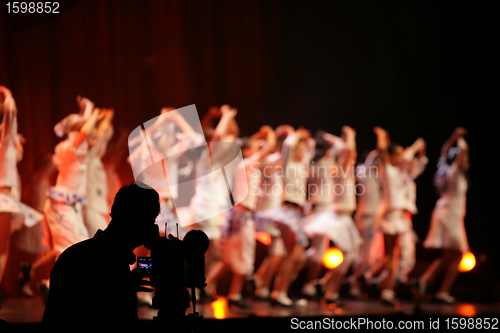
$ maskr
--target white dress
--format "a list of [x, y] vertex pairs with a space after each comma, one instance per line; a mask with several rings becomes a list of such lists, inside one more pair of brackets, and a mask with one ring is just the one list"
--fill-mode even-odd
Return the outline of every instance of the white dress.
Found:
[[384, 166], [381, 174], [382, 182], [382, 200], [380, 209], [381, 213], [381, 217], [377, 227], [385, 234], [392, 235], [398, 235], [408, 230], [408, 225], [404, 218], [405, 199], [403, 181], [401, 170], [398, 166], [394, 166], [388, 162]]
[[435, 207], [432, 213], [430, 229], [427, 237], [424, 242], [424, 246], [428, 248], [437, 248], [454, 249], [465, 253], [469, 249], [466, 232], [464, 225], [464, 219], [466, 211], [466, 194], [468, 186], [465, 176], [455, 165], [451, 165], [446, 173], [447, 189], [436, 203]]
[[205, 232], [210, 240], [220, 239], [222, 235], [222, 227], [225, 213], [233, 207], [229, 195], [230, 189], [221, 170], [227, 167], [226, 174], [228, 177], [231, 173], [231, 168], [225, 162], [231, 162], [218, 157], [234, 148], [231, 144], [223, 142], [210, 143], [212, 149], [212, 160], [221, 164], [220, 167], [215, 166], [215, 171], [212, 170], [209, 151], [206, 148], [202, 153], [196, 165], [196, 178], [194, 181], [195, 193], [190, 202], [190, 208], [191, 222], [186, 226], [190, 229], [199, 229]]
[[416, 263], [416, 245], [418, 238], [413, 229], [412, 220], [413, 215], [417, 214], [416, 197], [417, 192], [415, 180], [420, 174], [422, 174], [429, 160], [424, 156], [415, 158], [415, 164], [412, 172], [405, 171], [402, 173], [405, 198], [405, 220], [408, 225], [408, 229], [401, 234], [400, 247], [399, 276], [402, 281], [407, 281], [409, 273], [412, 271]]
[[334, 242], [335, 246], [345, 253], [350, 252], [357, 252], [362, 242], [362, 240], [352, 218], [352, 213], [356, 208], [356, 200], [354, 174], [350, 168], [355, 166], [351, 166], [346, 170], [338, 170], [326, 178], [330, 178], [334, 174], [333, 201], [331, 208], [325, 211], [313, 214], [308, 216], [303, 219], [304, 231], [310, 238], [316, 235], [324, 235]]
[[[309, 170], [308, 165], [312, 157], [311, 149], [305, 154], [300, 162], [292, 161], [292, 154], [298, 142], [295, 134], [291, 134], [285, 140], [283, 144], [282, 153], [283, 167], [282, 171], [283, 179], [282, 198], [283, 202], [288, 202], [303, 207], [306, 202], [308, 174]], [[282, 206], [261, 211], [255, 215], [256, 228], [260, 231], [264, 231], [269, 228], [270, 223], [272, 227], [276, 223], [280, 223], [286, 225], [295, 234], [296, 242], [299, 246], [307, 246], [308, 242], [307, 238], [302, 229], [301, 214], [298, 210], [291, 206], [287, 205]]]
[[[15, 144], [17, 136], [17, 118], [13, 118], [5, 120], [10, 122], [10, 133], [3, 133], [4, 129], [1, 125], [1, 135], [6, 135], [6, 141], [0, 141], [0, 187], [7, 187], [12, 189], [10, 190], [16, 189], [19, 185], [19, 180], [17, 170], [17, 153]], [[0, 193], [0, 213], [13, 213], [21, 214], [20, 218], [16, 218], [12, 221], [11, 228], [11, 232], [21, 229], [24, 223], [27, 227], [32, 227], [43, 219], [43, 215], [26, 205], [17, 200], [11, 195], [4, 193]], [[5, 111], [4, 117], [11, 113]]]
[[86, 139], [78, 148], [74, 148], [73, 143], [80, 132], [70, 132], [67, 139], [56, 145], [53, 157], [53, 162], [59, 172], [55, 187], [51, 187], [48, 192], [48, 198], [45, 204], [44, 211], [51, 234], [54, 249], [61, 253], [70, 246], [74, 244], [89, 238], [88, 231], [83, 221], [82, 210], [82, 205], [86, 203], [85, 197], [86, 183], [87, 157], [88, 145]]
[[261, 190], [257, 201], [256, 212], [264, 211], [265, 210], [279, 207], [282, 203], [283, 185], [283, 180], [279, 172], [281, 157], [281, 153], [277, 152], [267, 156], [262, 163], [261, 171], [262, 175]]
[[[226, 213], [222, 228], [222, 236], [224, 240], [222, 248], [224, 261], [229, 264], [233, 272], [243, 275], [251, 274], [254, 269], [256, 241], [255, 236], [255, 223], [253, 217], [253, 212], [257, 203], [258, 191], [260, 190], [261, 174], [259, 168], [260, 163], [254, 159], [259, 156], [255, 153], [253, 156], [244, 159], [244, 166], [246, 177], [235, 177], [234, 180], [233, 194], [237, 197], [242, 197], [247, 190], [249, 192], [240, 204], [248, 210], [238, 207], [233, 208]], [[237, 174], [243, 175], [237, 170]]]
[[375, 216], [381, 200], [381, 186], [378, 177], [378, 168], [372, 165], [368, 166], [364, 165], [359, 165], [356, 171], [357, 181], [359, 186], [357, 207], [355, 215], [355, 221], [359, 230], [363, 232], [366, 230], [369, 234], [373, 235], [373, 228], [375, 221]]

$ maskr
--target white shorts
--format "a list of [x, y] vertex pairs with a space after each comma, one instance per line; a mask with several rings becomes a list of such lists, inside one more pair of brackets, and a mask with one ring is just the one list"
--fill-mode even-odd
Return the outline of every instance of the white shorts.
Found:
[[251, 212], [239, 211], [241, 210], [233, 209], [226, 213], [226, 217], [224, 223], [224, 238], [222, 248], [223, 254], [222, 258], [231, 268], [232, 272], [242, 275], [247, 275], [253, 273], [254, 269], [256, 243], [255, 236], [255, 226]]
[[312, 238], [317, 235], [322, 235], [326, 236], [343, 252], [357, 251], [362, 244], [362, 240], [351, 216], [346, 214], [338, 214], [330, 210], [310, 215], [303, 219], [304, 227], [304, 231], [308, 237]]
[[380, 220], [379, 229], [381, 231], [385, 234], [392, 235], [397, 235], [407, 231], [408, 229], [408, 225], [405, 219], [403, 210], [390, 210], [385, 213]]

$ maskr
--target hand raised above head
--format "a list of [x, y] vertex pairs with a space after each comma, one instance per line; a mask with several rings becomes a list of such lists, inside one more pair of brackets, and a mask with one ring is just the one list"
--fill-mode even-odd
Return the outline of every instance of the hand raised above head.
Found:
[[176, 108], [169, 106], [170, 107], [165, 107], [161, 109], [161, 114], [167, 113], [171, 111], [176, 110]]
[[467, 130], [463, 127], [459, 127], [455, 129], [454, 134], [454, 135], [459, 136], [463, 136], [467, 134]]

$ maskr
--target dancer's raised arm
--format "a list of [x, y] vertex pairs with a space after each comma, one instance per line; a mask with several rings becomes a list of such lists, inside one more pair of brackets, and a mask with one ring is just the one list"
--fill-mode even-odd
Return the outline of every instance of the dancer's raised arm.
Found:
[[101, 115], [100, 109], [95, 108], [97, 109], [94, 109], [91, 115], [87, 121], [84, 124], [80, 130], [80, 131], [73, 144], [74, 148], [78, 148], [88, 136], [92, 130], [95, 126], [98, 120]]
[[211, 140], [213, 142], [218, 142], [223, 140], [225, 136], [229, 133], [229, 129], [231, 121], [232, 120], [233, 120], [237, 113], [237, 110], [234, 108], [232, 108], [228, 105], [223, 105], [221, 108], [222, 116], [215, 130]]
[[99, 138], [107, 131], [113, 127], [111, 123], [114, 116], [114, 110], [112, 109], [104, 109], [104, 108], [100, 110], [103, 116], [103, 117], [99, 124], [97, 128], [97, 137]]
[[295, 151], [297, 146], [300, 141], [307, 140], [309, 136], [308, 132], [303, 128], [299, 128], [294, 132], [288, 135], [283, 144], [282, 151], [282, 157], [281, 155], [283, 166], [288, 165], [291, 160], [294, 159]]
[[260, 130], [251, 137], [254, 140], [265, 139], [266, 143], [261, 147], [259, 151], [252, 156], [252, 160], [256, 162], [260, 162], [263, 158], [273, 151], [275, 147], [276, 143], [276, 139], [275, 134], [272, 128], [266, 125], [263, 125]]
[[338, 157], [338, 162], [340, 166], [347, 170], [347, 169], [353, 162], [356, 158], [357, 153], [356, 148], [356, 142], [355, 140], [356, 134], [355, 130], [348, 126], [343, 126], [342, 131], [342, 140], [345, 144], [344, 148]]
[[449, 149], [456, 143], [459, 137], [463, 137], [467, 133], [466, 129], [462, 127], [459, 127], [455, 129], [453, 133], [450, 137], [443, 145], [441, 149], [441, 153], [440, 157], [446, 160]]
[[457, 155], [452, 165], [455, 166], [463, 172], [466, 172], [468, 169], [468, 152], [469, 148], [467, 143], [463, 137], [459, 136], [457, 140], [457, 146], [459, 150]]
[[0, 125], [1, 129], [0, 134], [1, 132], [0, 142], [5, 142], [9, 137], [12, 127], [14, 119], [17, 117], [17, 108], [14, 99], [10, 90], [4, 86], [0, 86], [0, 105], [2, 106], [0, 110], [3, 114], [2, 122]]
[[418, 154], [426, 148], [426, 143], [424, 139], [422, 138], [418, 138], [413, 144], [405, 149], [402, 156], [403, 158], [403, 168], [408, 168], [411, 162], [415, 157]]
[[376, 134], [377, 138], [377, 148], [379, 152], [381, 158], [382, 164], [384, 164], [389, 162], [389, 155], [388, 148], [390, 144], [390, 141], [388, 132], [382, 128], [378, 126], [374, 128], [374, 133]]

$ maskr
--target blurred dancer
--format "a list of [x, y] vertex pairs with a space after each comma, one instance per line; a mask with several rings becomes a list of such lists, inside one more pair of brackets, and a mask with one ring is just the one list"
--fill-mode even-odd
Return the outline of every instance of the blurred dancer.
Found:
[[[206, 253], [205, 268], [208, 275], [220, 261], [220, 244], [222, 233], [222, 227], [224, 214], [220, 214], [221, 208], [226, 206], [227, 192], [218, 191], [219, 195], [214, 195], [211, 190], [217, 182], [217, 173], [213, 172], [212, 165], [212, 161], [220, 160], [221, 156], [213, 156], [209, 148], [204, 149], [195, 167], [196, 172], [195, 191], [194, 195], [191, 199], [189, 210], [193, 221], [202, 221], [187, 226], [188, 229], [196, 229], [203, 230], [207, 235], [209, 239], [209, 247]], [[220, 109], [220, 119], [215, 129], [210, 127], [204, 128], [205, 137], [207, 142], [234, 142], [238, 134], [238, 130], [234, 120], [237, 110], [227, 105], [223, 105]], [[215, 154], [224, 154], [223, 148], [215, 152]], [[206, 290], [215, 290], [215, 288], [209, 284]], [[213, 295], [208, 294], [208, 300], [214, 300]], [[210, 115], [210, 117], [216, 118], [218, 115]], [[206, 216], [211, 216], [208, 220]]]
[[[295, 131], [290, 125], [281, 125], [275, 129], [276, 139], [277, 143], [273, 153], [268, 155], [262, 162], [260, 170], [262, 175], [261, 189], [257, 205], [256, 212], [263, 211], [280, 207], [282, 203], [283, 183], [282, 173], [278, 172], [283, 169], [281, 154], [282, 145], [287, 136]], [[271, 239], [271, 243], [268, 248], [268, 252], [266, 256], [253, 277], [255, 284], [255, 297], [259, 300], [265, 300], [269, 299], [272, 280], [279, 269], [279, 265], [282, 257], [286, 254], [283, 241], [280, 230], [276, 228], [272, 223], [265, 225], [262, 232], [268, 233]]]
[[374, 228], [377, 210], [381, 199], [381, 187], [379, 178], [378, 165], [380, 162], [378, 150], [372, 150], [366, 157], [363, 163], [359, 165], [356, 169], [357, 182], [359, 186], [357, 208], [354, 216], [354, 220], [362, 238], [362, 243], [359, 255], [353, 264], [353, 274], [350, 278], [351, 286], [351, 294], [357, 297], [361, 296], [361, 284], [364, 282], [359, 280], [364, 278], [364, 272], [368, 270], [370, 266], [374, 264], [374, 259], [371, 250], [374, 237]]
[[[177, 179], [179, 170], [178, 166], [179, 158], [187, 151], [202, 144], [204, 139], [200, 134], [196, 133], [191, 126], [175, 108], [162, 108], [161, 114], [153, 124], [145, 130], [151, 139], [147, 144], [145, 141], [130, 154], [130, 160], [133, 165], [141, 166], [140, 170], [148, 169], [141, 174], [141, 181], [147, 184], [165, 183], [165, 176], [172, 180]], [[167, 186], [166, 188], [157, 190], [160, 196], [161, 211], [156, 220], [156, 223], [159, 227], [160, 232], [164, 232], [166, 223], [166, 235], [171, 234], [176, 235], [176, 232], [178, 220], [175, 214], [175, 207], [173, 201], [178, 198], [177, 186]], [[157, 170], [152, 168], [147, 169], [151, 162], [150, 151], [153, 156], [155, 161], [163, 160], [166, 175], [156, 173]], [[183, 238], [185, 231], [181, 228], [179, 238]], [[176, 133], [176, 127], [180, 129], [182, 133]]]
[[22, 213], [16, 201], [12, 196], [12, 189], [16, 187], [18, 183], [17, 172], [17, 152], [16, 148], [17, 130], [17, 108], [14, 99], [10, 90], [3, 86], [0, 86], [0, 115], [1, 119], [0, 130], [0, 283], [5, 272], [5, 267], [8, 255], [11, 234], [22, 227], [23, 221]]
[[[170, 107], [168, 108], [163, 108], [160, 115], [152, 125], [145, 129], [149, 138], [148, 142], [144, 141], [130, 154], [129, 160], [132, 165], [137, 168], [145, 171], [140, 174], [140, 178], [137, 179], [155, 188], [155, 184], [164, 184], [169, 182], [164, 178], [167, 176], [169, 180], [176, 180], [178, 175], [178, 160], [186, 151], [203, 143], [203, 137], [195, 132], [191, 126], [176, 109]], [[177, 199], [178, 193], [175, 186], [164, 186], [166, 187], [157, 189], [160, 199], [160, 213], [157, 217], [155, 222], [159, 227], [160, 233], [166, 237], [170, 234], [177, 236], [181, 239], [185, 236], [185, 229], [178, 226], [178, 221], [173, 200]], [[152, 293], [141, 292], [138, 295], [139, 302], [152, 306]], [[164, 168], [158, 173], [158, 168], [148, 168], [151, 163], [151, 154], [155, 161], [161, 161]], [[135, 256], [149, 256], [149, 250], [142, 246], [134, 250]], [[180, 129], [182, 133], [176, 133], [176, 127]], [[143, 137], [141, 132], [138, 137]], [[177, 235], [177, 230], [179, 230], [179, 235]]]
[[305, 248], [308, 244], [307, 237], [302, 231], [301, 218], [303, 207], [306, 203], [308, 171], [307, 167], [313, 156], [314, 141], [305, 129], [300, 128], [286, 138], [283, 144], [282, 156], [284, 175], [282, 206], [278, 208], [263, 211], [256, 215], [258, 230], [264, 230], [267, 224], [271, 224], [280, 231], [286, 250], [286, 255], [283, 259], [270, 297], [273, 302], [286, 307], [290, 307], [294, 304], [287, 294], [289, 287], [297, 275], [303, 260]]
[[[467, 182], [466, 175], [469, 168], [468, 146], [463, 137], [466, 133], [465, 128], [457, 128], [449, 139], [443, 145], [438, 165], [438, 171], [435, 179], [440, 193], [440, 198], [437, 202], [432, 214], [430, 230], [423, 245], [428, 248], [441, 248], [443, 252], [442, 257], [436, 260], [428, 269], [419, 280], [419, 293], [424, 293], [427, 286], [433, 282], [438, 275], [444, 272], [444, 277], [435, 298], [440, 302], [452, 304], [458, 301], [448, 294], [458, 274], [458, 267], [463, 253], [469, 250], [464, 222], [466, 203]], [[451, 147], [456, 143], [456, 148]]]
[[[22, 276], [19, 282], [22, 293], [28, 296], [33, 296], [34, 294], [28, 282], [31, 282], [33, 286], [43, 279], [48, 277], [51, 268], [55, 262], [56, 256], [52, 249], [49, 229], [45, 217], [41, 222], [31, 227], [24, 227], [19, 231], [19, 236], [16, 240], [16, 246], [24, 253], [28, 253], [35, 256], [33, 263], [22, 263]], [[55, 175], [55, 167], [52, 161], [52, 153], [41, 157], [36, 160], [28, 182], [23, 195], [24, 202], [35, 209], [40, 213], [43, 213], [45, 202], [47, 198], [47, 191], [50, 187]]]
[[[248, 193], [243, 201], [226, 213], [223, 226], [223, 261], [214, 268], [207, 277], [207, 284], [212, 284], [219, 279], [225, 268], [229, 268], [233, 274], [228, 296], [228, 304], [243, 308], [251, 308], [250, 304], [244, 301], [241, 294], [246, 276], [253, 273], [255, 257], [255, 226], [253, 218], [261, 183], [260, 162], [273, 150], [276, 143], [274, 132], [269, 126], [264, 126], [250, 138], [244, 138], [242, 150], [245, 176], [237, 169], [235, 174], [233, 195], [237, 198], [242, 197], [248, 188]], [[260, 147], [259, 139], [265, 139], [265, 144]]]
[[334, 269], [327, 272], [319, 283], [326, 288], [324, 298], [329, 303], [333, 303], [339, 306], [343, 306], [343, 302], [340, 301], [339, 292], [342, 281], [347, 271], [358, 254], [362, 240], [352, 218], [356, 205], [355, 163], [356, 155], [355, 131], [347, 125], [342, 128], [342, 134], [341, 138], [330, 135], [326, 137], [332, 145], [338, 152], [335, 157], [336, 158], [333, 187], [329, 187], [333, 190], [333, 204], [332, 208], [320, 213], [313, 214], [305, 219], [304, 224], [304, 231], [311, 237], [316, 237], [319, 235], [327, 236], [333, 243], [343, 254], [343, 260], [341, 264]]
[[[400, 166], [402, 162], [403, 147], [399, 145], [390, 142], [388, 133], [383, 129], [379, 127], [375, 127], [374, 131], [377, 136], [377, 146], [381, 160], [380, 166], [382, 185], [382, 200], [380, 210], [380, 218], [376, 221], [377, 227], [383, 234], [385, 253], [384, 257], [380, 264], [384, 266], [389, 275], [384, 281], [381, 297], [384, 305], [395, 306], [400, 303], [395, 297], [394, 288], [398, 272], [399, 264], [400, 242], [400, 235], [408, 230], [408, 225], [404, 218], [405, 197]], [[365, 278], [370, 279], [380, 265], [376, 265], [371, 271], [365, 273]]]
[[415, 179], [423, 173], [428, 162], [425, 152], [426, 143], [422, 138], [418, 138], [412, 146], [406, 148], [403, 154], [403, 165], [402, 172], [405, 197], [405, 220], [408, 224], [408, 228], [401, 236], [401, 247], [398, 278], [401, 283], [405, 284], [409, 284], [409, 275], [416, 263], [416, 244], [418, 239], [416, 234], [413, 229], [412, 218], [418, 211], [416, 205], [416, 196], [417, 192]]
[[309, 192], [309, 199], [305, 209], [304, 229], [311, 241], [311, 245], [306, 252], [307, 257], [306, 262], [307, 274], [305, 283], [301, 292], [309, 298], [314, 298], [317, 294], [317, 279], [323, 270], [322, 259], [330, 243], [329, 233], [327, 230], [332, 226], [326, 219], [321, 221], [326, 224], [319, 227], [316, 231], [307, 233], [310, 224], [318, 223], [317, 217], [323, 216], [317, 213], [327, 212], [331, 208], [333, 200], [333, 190], [334, 184], [331, 172], [335, 162], [336, 155], [339, 151], [339, 144], [342, 144], [340, 138], [324, 132], [318, 132], [315, 137], [316, 144], [315, 155], [310, 167], [308, 184]]
[[[57, 258], [66, 248], [90, 237], [83, 221], [82, 204], [86, 203], [85, 197], [88, 142], [88, 137], [101, 115], [99, 109], [94, 109], [94, 103], [87, 99], [79, 96], [77, 100], [83, 114], [71, 114], [65, 118], [54, 127], [56, 135], [60, 137], [66, 136], [65, 140], [56, 145], [53, 161], [58, 171], [56, 185], [48, 190], [44, 210], [45, 215], [52, 238], [53, 250], [46, 255]], [[44, 301], [48, 295], [49, 281], [43, 281], [40, 287]], [[40, 260], [47, 260], [43, 256]]]
[[83, 215], [88, 234], [91, 238], [100, 229], [104, 230], [108, 224], [110, 211], [107, 200], [107, 180], [102, 159], [106, 151], [108, 143], [113, 135], [113, 127], [111, 123], [115, 111], [108, 109], [101, 109], [104, 118], [99, 122], [97, 129], [93, 130], [88, 140], [89, 144], [87, 163], [86, 195], [87, 203], [83, 209]]

